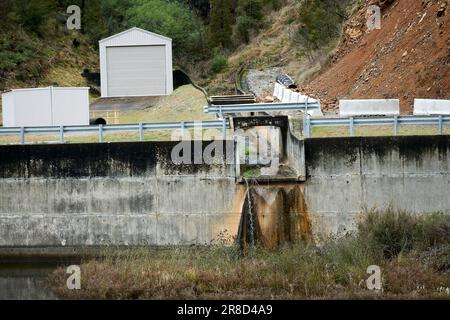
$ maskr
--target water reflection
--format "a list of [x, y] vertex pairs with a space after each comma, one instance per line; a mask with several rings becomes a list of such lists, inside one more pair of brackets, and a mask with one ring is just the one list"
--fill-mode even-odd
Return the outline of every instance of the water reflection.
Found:
[[0, 264], [0, 300], [55, 300], [57, 299], [45, 285], [45, 280], [48, 274], [52, 272], [57, 266], [57, 264], [29, 263], [25, 263], [21, 264]]

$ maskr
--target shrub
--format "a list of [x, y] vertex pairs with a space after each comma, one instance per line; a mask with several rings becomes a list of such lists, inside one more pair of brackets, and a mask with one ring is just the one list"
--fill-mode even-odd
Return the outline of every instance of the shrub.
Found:
[[383, 274], [383, 289], [391, 294], [400, 295], [405, 295], [411, 298], [416, 298], [424, 295], [430, 297], [439, 296], [437, 289], [441, 287], [447, 288], [450, 284], [450, 279], [443, 274], [422, 263], [413, 256], [406, 256], [393, 260], [389, 261], [382, 266]]
[[382, 250], [385, 257], [390, 258], [397, 256], [400, 252], [412, 249], [414, 235], [417, 224], [416, 220], [409, 214], [402, 212], [396, 212], [389, 208], [386, 213], [372, 212], [369, 213], [365, 221], [358, 226], [359, 234], [360, 238], [364, 239], [372, 248]]
[[262, 21], [264, 17], [263, 8], [263, 4], [261, 0], [240, 0], [238, 9], [239, 15], [243, 16], [247, 16], [252, 18], [257, 21]]
[[2, 81], [6, 76], [8, 74], [12, 74], [17, 80], [26, 80], [30, 81], [39, 78], [41, 74], [46, 66], [47, 54], [45, 49], [35, 50], [40, 47], [38, 42], [36, 41], [24, 36], [21, 32], [17, 32], [14, 36], [6, 35], [1, 35], [0, 40], [0, 80], [0, 85], [4, 85]]
[[[435, 233], [448, 223], [449, 215], [438, 214], [419, 217], [390, 209], [385, 212], [369, 212], [366, 220], [359, 225], [359, 232], [342, 238], [325, 240], [319, 245], [309, 242], [290, 243], [274, 251], [256, 247], [244, 254], [238, 246], [213, 245], [205, 247], [179, 248], [157, 251], [146, 248], [136, 249], [108, 249], [97, 259], [83, 263], [83, 271], [86, 276], [82, 291], [66, 291], [66, 272], [62, 267], [49, 276], [49, 284], [57, 295], [66, 298], [115, 299], [249, 299], [348, 298], [395, 298], [440, 297], [449, 298], [440, 289], [445, 290], [450, 287], [450, 278], [447, 273], [450, 262], [450, 244], [434, 246]], [[366, 272], [368, 265], [378, 265], [382, 268], [383, 292], [372, 294], [365, 287]], [[400, 255], [405, 249], [416, 250], [432, 244], [427, 252], [411, 252]], [[397, 254], [396, 259], [385, 259], [384, 253], [391, 257]], [[423, 254], [423, 259], [417, 259], [417, 253]]]
[[221, 53], [217, 51], [216, 52], [212, 60], [211, 69], [213, 73], [218, 73], [222, 71], [227, 67], [228, 63], [228, 61], [226, 57]]
[[399, 211], [395, 211], [391, 208], [384, 212], [369, 212], [364, 222], [360, 223], [358, 227], [360, 240], [367, 242], [369, 246], [375, 250], [381, 250], [384, 256], [389, 259], [393, 258], [404, 252], [408, 252], [412, 250], [421, 251], [425, 251], [435, 246], [450, 243], [450, 215], [438, 214], [418, 216]]
[[418, 224], [418, 229], [416, 233], [416, 245], [417, 249], [422, 250], [426, 250], [431, 247], [435, 246], [446, 245], [450, 244], [450, 216], [442, 213], [435, 213], [430, 215], [421, 217]]
[[424, 262], [435, 270], [442, 272], [450, 272], [450, 244], [445, 244], [447, 245], [443, 245], [436, 247], [432, 248], [426, 252], [421, 255], [422, 260]]

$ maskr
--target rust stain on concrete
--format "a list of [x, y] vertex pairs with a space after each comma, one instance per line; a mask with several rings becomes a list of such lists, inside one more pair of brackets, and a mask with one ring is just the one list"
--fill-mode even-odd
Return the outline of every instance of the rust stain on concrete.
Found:
[[[252, 186], [246, 191], [238, 235], [241, 245], [246, 246], [254, 241], [259, 245], [270, 250], [274, 250], [287, 243], [292, 243], [300, 241], [308, 241], [312, 240], [312, 233], [311, 222], [304, 197], [304, 187], [301, 183], [294, 185], [280, 185]], [[252, 213], [248, 213], [251, 207]], [[249, 200], [251, 204], [249, 207]]]
[[236, 242], [238, 236], [242, 213], [246, 202], [247, 190], [245, 186], [241, 185], [237, 185], [237, 189], [234, 198], [231, 209], [231, 211], [226, 214], [223, 220], [219, 223], [213, 226], [213, 231], [215, 239], [226, 245], [230, 245]]

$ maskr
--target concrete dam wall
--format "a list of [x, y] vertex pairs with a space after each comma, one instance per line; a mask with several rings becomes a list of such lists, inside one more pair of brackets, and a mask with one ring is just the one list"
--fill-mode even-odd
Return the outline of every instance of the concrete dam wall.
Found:
[[[0, 147], [0, 246], [6, 247], [37, 246], [161, 245], [202, 244], [208, 243], [220, 233], [223, 225], [229, 225], [231, 221], [240, 219], [240, 212], [232, 212], [236, 189], [233, 166], [221, 164], [222, 157], [218, 159], [218, 165], [173, 165], [170, 154], [176, 143], [160, 143], [127, 143], [105, 144], [15, 146]], [[200, 152], [206, 148], [200, 144]]]
[[[226, 159], [233, 158], [234, 142], [226, 142], [226, 155], [216, 155], [213, 164], [174, 164], [170, 156], [177, 142], [160, 142], [66, 145], [0, 146], [0, 247], [67, 247], [121, 245], [148, 245], [152, 246], [208, 244], [216, 240], [232, 240], [242, 233], [247, 237], [243, 226], [249, 201], [258, 209], [255, 227], [268, 242], [277, 244], [285, 240], [307, 239], [313, 236], [351, 231], [366, 209], [392, 206], [418, 213], [438, 211], [450, 211], [450, 172], [449, 162], [450, 136], [435, 137], [407, 137], [312, 139], [291, 144], [289, 154], [297, 154], [292, 148], [304, 148], [305, 182], [293, 182], [279, 185], [267, 183], [255, 185], [250, 197], [246, 184], [237, 184], [236, 167]], [[188, 142], [191, 148], [191, 159], [196, 160], [209, 147], [209, 141], [196, 146]]]
[[342, 233], [352, 229], [355, 221], [361, 218], [361, 214], [367, 210], [391, 207], [413, 213], [428, 213], [438, 211], [450, 212], [450, 136], [421, 136], [419, 137], [379, 137], [311, 139], [305, 141], [307, 176], [305, 187], [305, 196], [308, 209], [313, 220], [312, 224], [316, 234]]

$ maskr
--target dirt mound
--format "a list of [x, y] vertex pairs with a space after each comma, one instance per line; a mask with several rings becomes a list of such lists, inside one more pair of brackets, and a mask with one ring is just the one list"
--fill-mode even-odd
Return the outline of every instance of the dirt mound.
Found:
[[[322, 100], [325, 111], [334, 112], [338, 111], [338, 100], [342, 98], [400, 98], [402, 113], [411, 113], [413, 109], [413, 98], [450, 98], [450, 1], [436, 0], [366, 0], [357, 12], [349, 19], [344, 27], [344, 35], [341, 43], [325, 69], [301, 90]], [[382, 8], [381, 30], [371, 30], [366, 27], [368, 5], [377, 4]]]

